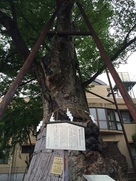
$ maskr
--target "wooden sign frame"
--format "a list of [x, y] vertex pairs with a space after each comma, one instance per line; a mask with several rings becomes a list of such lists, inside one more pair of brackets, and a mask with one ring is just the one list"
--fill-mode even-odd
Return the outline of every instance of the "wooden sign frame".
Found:
[[85, 145], [85, 131], [83, 126], [78, 125], [71, 122], [52, 122], [47, 124], [46, 137], [46, 149], [51, 149], [68, 150], [75, 150], [84, 151], [86, 150]]

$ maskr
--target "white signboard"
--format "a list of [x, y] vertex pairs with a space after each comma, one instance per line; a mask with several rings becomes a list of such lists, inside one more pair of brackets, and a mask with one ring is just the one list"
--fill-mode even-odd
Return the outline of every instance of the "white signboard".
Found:
[[86, 177], [87, 181], [116, 181], [107, 175], [83, 175], [85, 179]]
[[53, 149], [70, 150], [76, 150], [85, 151], [85, 136], [84, 127], [80, 126], [70, 123], [59, 122], [55, 123], [56, 122], [47, 124], [46, 141], [46, 149]]

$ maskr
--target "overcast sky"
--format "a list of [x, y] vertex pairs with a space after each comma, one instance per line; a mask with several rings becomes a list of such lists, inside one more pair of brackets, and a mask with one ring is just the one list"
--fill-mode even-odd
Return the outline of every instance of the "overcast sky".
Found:
[[[120, 67], [115, 69], [117, 70], [115, 71], [120, 72], [128, 72], [129, 74], [130, 80], [132, 81], [136, 81], [136, 52], [132, 54], [128, 59], [127, 64], [120, 65]], [[103, 74], [97, 77], [97, 78], [103, 81], [107, 84], [109, 85], [108, 80], [106, 74]], [[133, 88], [134, 94], [136, 99], [136, 84]], [[115, 84], [111, 76], [112, 75], [110, 75], [113, 87]]]

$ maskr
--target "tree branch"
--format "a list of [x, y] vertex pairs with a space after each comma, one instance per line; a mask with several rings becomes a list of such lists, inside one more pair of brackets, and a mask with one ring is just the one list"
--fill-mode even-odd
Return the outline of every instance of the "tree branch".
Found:
[[104, 48], [102, 43], [101, 42], [101, 41], [98, 36], [91, 24], [87, 16], [80, 3], [78, 2], [76, 2], [77, 5], [83, 17], [86, 24], [92, 35], [92, 37], [100, 53], [101, 57], [103, 60], [105, 64], [108, 68], [114, 80], [117, 85], [117, 87], [118, 87], [121, 94], [132, 116], [132, 117], [136, 123], [136, 108], [133, 101], [132, 100], [130, 96], [127, 91], [123, 85], [123, 84], [113, 65], [110, 58], [109, 58], [105, 49]]
[[35, 80], [35, 78], [34, 78], [32, 79], [31, 79], [25, 82], [23, 82], [18, 86], [20, 87], [25, 85]]
[[111, 61], [113, 61], [117, 58], [118, 58], [119, 55], [128, 47], [133, 43], [136, 41], [136, 37], [135, 37], [128, 42], [124, 43], [122, 47], [111, 57]]
[[[21, 16], [28, 25], [32, 27], [32, 28], [37, 34], [38, 36], [40, 33], [34, 25], [29, 21], [28, 20], [20, 9], [17, 8], [18, 11]], [[46, 43], [44, 43], [45, 48], [49, 51], [50, 51], [50, 49]]]
[[134, 28], [136, 28], [136, 23], [129, 31], [126, 36], [124, 40], [125, 44], [127, 41], [127, 39], [132, 31], [133, 31]]
[[29, 51], [25, 43], [19, 30], [18, 29], [16, 22], [13, 20], [11, 18], [1, 11], [0, 12], [0, 24], [2, 25], [6, 28], [9, 35], [9, 37], [10, 35], [16, 47], [17, 52], [21, 57], [23, 60], [27, 58], [29, 54]]
[[[16, 78], [10, 87], [8, 91], [4, 97], [1, 103], [0, 104], [0, 117], [1, 119], [5, 110], [12, 98], [16, 90], [20, 84], [26, 73], [28, 71], [31, 66], [36, 55], [40, 47], [40, 45], [41, 45], [46, 34], [50, 29], [53, 23], [55, 18], [58, 11], [56, 10], [51, 17], [48, 22], [45, 26], [38, 39], [36, 43], [28, 57], [20, 70]], [[4, 14], [0, 11], [0, 20], [1, 22], [2, 20], [1, 16], [2, 17], [3, 15], [3, 18], [9, 22], [12, 20]], [[25, 49], [26, 47], [24, 43]], [[18, 30], [17, 33], [19, 33]], [[25, 52], [26, 53], [29, 51]], [[7, 28], [9, 28], [8, 26]], [[27, 50], [26, 48], [25, 50]]]
[[17, 23], [16, 11], [15, 8], [13, 0], [8, 0], [10, 5], [13, 18], [13, 20]]
[[[112, 61], [113, 61], [118, 58], [119, 55], [129, 46], [136, 41], [136, 37], [134, 38], [128, 42], [125, 42], [121, 48], [109, 59]], [[96, 77], [102, 73], [102, 71], [106, 68], [105, 64], [104, 66], [101, 66], [103, 67], [96, 72], [98, 73], [96, 73], [89, 79], [82, 83], [83, 86], [85, 87], [96, 79]]]

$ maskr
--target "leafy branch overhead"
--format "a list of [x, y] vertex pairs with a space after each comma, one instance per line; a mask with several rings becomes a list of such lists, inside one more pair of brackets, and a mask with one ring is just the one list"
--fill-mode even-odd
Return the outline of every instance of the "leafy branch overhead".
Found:
[[25, 140], [29, 140], [29, 144], [31, 144], [31, 141], [29, 137], [31, 135], [36, 136], [36, 128], [39, 120], [42, 120], [42, 107], [40, 99], [40, 97], [37, 97], [37, 98], [29, 100], [27, 97], [27, 99], [21, 98], [14, 98], [14, 99], [7, 109], [6, 113], [5, 113], [3, 118], [1, 119], [0, 126], [0, 141], [2, 146], [7, 147], [9, 143], [10, 142], [13, 147], [18, 143], [22, 144], [23, 143], [27, 141]]
[[[8, 89], [11, 83], [15, 78], [34, 46], [45, 24], [46, 25], [56, 8], [56, 1], [49, 1], [41, 0], [40, 2], [31, 0], [27, 1], [15, 0], [1, 0], [0, 3], [0, 72], [0, 93], [2, 97]], [[125, 1], [125, 2], [115, 0], [109, 1], [94, 0], [85, 2], [81, 0], [79, 1], [82, 5], [101, 41], [111, 60], [115, 65], [127, 61], [127, 57], [133, 52], [135, 51], [135, 45], [136, 41], [135, 32], [136, 27], [135, 22], [136, 13], [134, 0]], [[100, 56], [100, 54], [91, 36], [92, 35], [86, 36], [89, 32], [87, 27], [75, 3], [72, 9], [72, 28], [71, 32], [84, 32], [82, 36], [77, 35], [73, 35], [73, 38], [75, 46], [75, 50], [77, 54], [75, 67], [77, 72], [78, 77], [82, 80], [82, 84], [86, 86], [90, 83], [106, 68]], [[15, 100], [17, 103], [18, 108], [14, 104], [14, 100], [7, 110], [4, 117], [1, 121], [3, 126], [4, 119], [10, 121], [9, 118], [12, 117], [12, 124], [18, 119], [19, 125], [16, 126], [22, 128], [21, 124], [29, 126], [26, 129], [36, 125], [35, 119], [33, 123], [31, 117], [26, 116], [26, 122], [20, 118], [20, 114], [22, 115], [26, 113], [26, 109], [22, 108], [25, 111], [21, 113], [17, 110], [22, 104], [22, 99], [17, 100], [20, 96], [24, 97], [28, 96], [33, 103], [31, 108], [34, 108], [39, 102], [39, 95], [41, 95], [41, 91], [37, 82], [37, 73], [42, 62], [44, 62], [44, 68], [48, 67], [49, 61], [48, 56], [51, 50], [51, 46], [54, 38], [57, 34], [51, 36], [50, 32], [48, 32], [34, 60], [30, 70], [28, 71], [17, 90], [15, 96]], [[37, 120], [37, 124], [41, 120], [42, 112], [33, 111], [34, 116]], [[56, 18], [50, 30], [51, 31], [56, 32], [56, 26], [57, 22]], [[50, 100], [50, 96], [45, 95], [47, 99]], [[14, 136], [12, 130], [10, 136]], [[48, 89], [44, 88], [49, 94]], [[41, 105], [38, 107], [42, 110]], [[22, 137], [20, 136], [18, 140], [23, 138]], [[27, 103], [23, 103], [25, 107]], [[16, 116], [13, 115], [16, 111]], [[0, 126], [2, 128], [6, 129], [6, 128]], [[63, 36], [68, 36], [64, 34]], [[12, 107], [12, 110], [9, 108]]]

